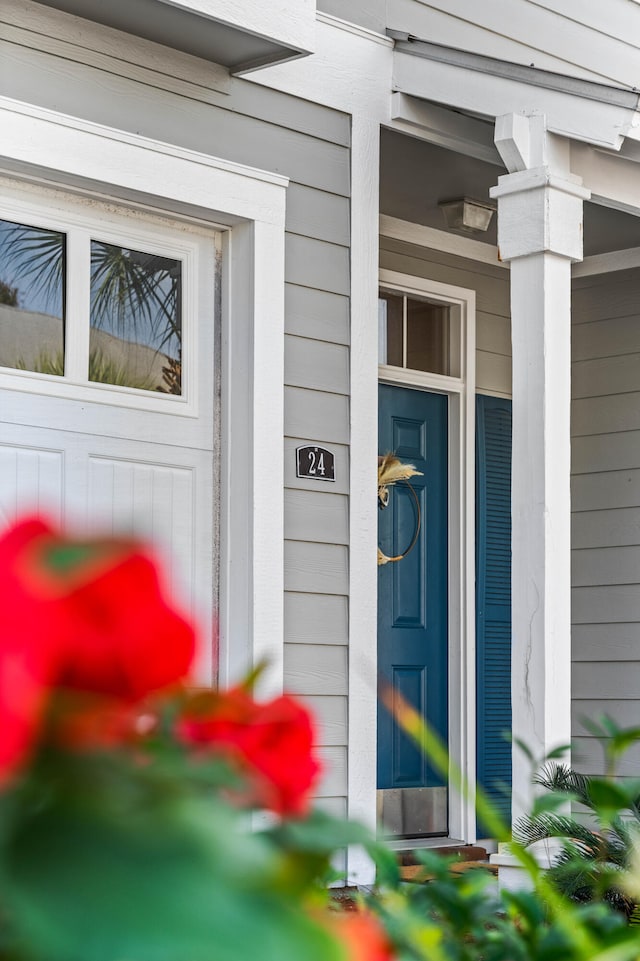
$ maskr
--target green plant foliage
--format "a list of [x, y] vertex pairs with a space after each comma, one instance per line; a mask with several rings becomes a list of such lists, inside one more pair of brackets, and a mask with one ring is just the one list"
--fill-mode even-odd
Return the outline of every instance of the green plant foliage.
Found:
[[556, 918], [537, 890], [497, 893], [494, 879], [481, 869], [473, 869], [460, 876], [451, 873], [451, 862], [441, 856], [425, 853], [419, 857], [432, 880], [423, 884], [408, 884], [373, 899], [373, 905], [382, 917], [395, 942], [401, 946], [400, 957], [409, 961], [489, 961], [556, 961], [596, 957], [598, 948], [624, 942], [629, 930], [619, 917], [602, 905], [577, 907], [567, 904]]
[[[152, 382], [149, 378], [133, 377], [126, 365], [118, 363], [107, 357], [99, 350], [90, 351], [88, 378], [91, 382], [149, 390], [153, 388]], [[16, 369], [25, 370], [49, 375], [64, 376], [64, 353], [60, 351], [53, 354], [41, 351], [32, 365], [28, 366], [23, 357], [19, 358], [16, 363]]]
[[[498, 890], [494, 878], [480, 868], [454, 875], [447, 859], [429, 852], [414, 852], [430, 881], [409, 884], [386, 879], [369, 900], [372, 909], [382, 917], [403, 961], [623, 961], [640, 958], [640, 929], [626, 923], [629, 908], [621, 909], [621, 902], [634, 904], [632, 891], [640, 892], [640, 855], [638, 851], [638, 782], [617, 782], [609, 776], [600, 779], [588, 778], [562, 765], [548, 761], [535, 779], [548, 791], [536, 806], [536, 815], [522, 821], [509, 849], [522, 866], [528, 889], [517, 891]], [[422, 746], [435, 744], [435, 751], [429, 750], [430, 762], [446, 771], [442, 746], [410, 707], [402, 704], [395, 715], [409, 735]], [[565, 838], [565, 852], [556, 867], [544, 873], [527, 848], [534, 840], [551, 837]], [[583, 803], [598, 824], [606, 825], [609, 831], [599, 833], [564, 811], [571, 800]], [[627, 737], [622, 731], [613, 746], [604, 748], [619, 757], [620, 745], [637, 743], [639, 731]], [[485, 799], [481, 797], [482, 816], [500, 827]], [[471, 790], [457, 771], [451, 777], [466, 794]]]
[[90, 352], [89, 361], [89, 381], [94, 382], [147, 390], [152, 389], [153, 385], [149, 378], [133, 377], [126, 365], [117, 363], [104, 355], [101, 351], [95, 350]]
[[18, 358], [15, 365], [16, 369], [22, 370], [26, 370], [49, 375], [64, 376], [64, 353], [60, 351], [53, 354], [46, 352], [40, 352], [32, 365], [27, 365], [26, 361], [22, 357]]
[[302, 887], [302, 873], [284, 865], [284, 853], [264, 836], [243, 830], [239, 813], [214, 798], [194, 798], [188, 786], [176, 786], [167, 766], [133, 773], [121, 759], [105, 756], [99, 759], [48, 759], [22, 794], [22, 804], [14, 809], [12, 829], [2, 852], [2, 887], [15, 931], [14, 950], [57, 961], [111, 961], [116, 958], [144, 958], [148, 961], [194, 961], [210, 959], [215, 944], [215, 957], [225, 961], [249, 958], [260, 944], [260, 958], [276, 961], [305, 957], [313, 961], [339, 961], [339, 949], [297, 906], [293, 891]]
[[[634, 961], [640, 957], [640, 927], [626, 922], [640, 893], [639, 782], [586, 777], [551, 759], [536, 776], [544, 792], [510, 844], [529, 890], [503, 891], [483, 867], [455, 874], [450, 860], [427, 850], [418, 855], [425, 874], [420, 883], [403, 883], [395, 856], [367, 828], [308, 809], [320, 768], [313, 757], [313, 725], [304, 706], [285, 695], [264, 703], [253, 700], [249, 681], [228, 691], [194, 690], [186, 678], [194, 632], [167, 604], [143, 557], [132, 544], [105, 553], [105, 542], [67, 540], [43, 523], [30, 518], [0, 542], [0, 671], [10, 665], [23, 698], [5, 685], [1, 692], [0, 761], [0, 961]], [[501, 841], [511, 836], [485, 797], [453, 770], [445, 749], [417, 712], [394, 696], [396, 718], [452, 786], [470, 799]], [[326, 884], [337, 879], [334, 867], [348, 845], [363, 847], [378, 868], [375, 888], [357, 893], [343, 913], [333, 904]], [[559, 836], [565, 842], [557, 865], [545, 874], [530, 851], [532, 841]], [[608, 755], [612, 764], [640, 733], [615, 731]], [[271, 826], [252, 830], [252, 814], [267, 809]], [[128, 635], [131, 610], [147, 612]], [[589, 824], [570, 813], [573, 802], [592, 818]], [[148, 652], [164, 662], [160, 681]], [[91, 558], [101, 552], [103, 563], [92, 569]]]
[[[525, 846], [555, 838], [562, 845], [547, 876], [563, 894], [578, 902], [603, 900], [628, 917], [634, 913], [637, 903], [624, 888], [624, 874], [629, 870], [637, 839], [640, 835], [640, 794], [638, 781], [616, 781], [612, 775], [602, 778], [588, 777], [562, 764], [547, 761], [533, 780], [545, 790], [530, 816], [518, 820], [514, 826], [514, 838]], [[604, 745], [605, 757], [615, 760], [639, 738], [640, 730], [620, 731], [607, 719], [603, 725], [598, 725], [596, 731], [607, 738]]]
[[18, 289], [0, 280], [0, 304], [15, 307], [17, 307], [19, 299], [18, 294]]

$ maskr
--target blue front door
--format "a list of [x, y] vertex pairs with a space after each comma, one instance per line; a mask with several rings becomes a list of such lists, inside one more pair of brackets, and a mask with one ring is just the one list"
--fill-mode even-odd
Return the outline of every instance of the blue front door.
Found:
[[[420, 508], [421, 524], [418, 542], [405, 559], [379, 567], [378, 604], [378, 659], [380, 684], [395, 690], [418, 709], [446, 744], [448, 733], [448, 535], [447, 465], [448, 461], [448, 397], [403, 387], [381, 385], [379, 389], [379, 454], [394, 452], [402, 461], [412, 463], [424, 475], [411, 480]], [[446, 784], [400, 729], [382, 703], [378, 712], [378, 789], [384, 792], [384, 809], [422, 812], [389, 828], [391, 834], [446, 834]], [[418, 513], [414, 497], [408, 487], [400, 483], [391, 489], [388, 507], [379, 512], [379, 546], [387, 556], [402, 554], [410, 544], [416, 527]]]

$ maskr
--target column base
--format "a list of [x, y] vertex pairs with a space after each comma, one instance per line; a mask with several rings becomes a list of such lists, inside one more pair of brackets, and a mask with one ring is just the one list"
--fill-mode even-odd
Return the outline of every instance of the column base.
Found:
[[[533, 890], [534, 885], [530, 875], [519, 860], [509, 850], [509, 844], [500, 844], [497, 853], [490, 856], [489, 860], [491, 865], [495, 865], [498, 870], [498, 884], [499, 890], [518, 891], [523, 890], [528, 891]], [[557, 838], [534, 843], [528, 850], [534, 855], [539, 866], [544, 870], [550, 868], [561, 848], [561, 843]]]

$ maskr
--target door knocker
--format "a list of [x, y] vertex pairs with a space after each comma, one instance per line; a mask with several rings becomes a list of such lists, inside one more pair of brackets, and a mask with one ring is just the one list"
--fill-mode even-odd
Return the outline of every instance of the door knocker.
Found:
[[417, 513], [417, 520], [415, 532], [409, 546], [403, 553], [393, 557], [386, 556], [378, 546], [377, 559], [378, 566], [402, 560], [413, 548], [417, 542], [421, 526], [421, 514], [419, 501], [415, 490], [409, 481], [412, 476], [422, 476], [422, 472], [418, 471], [413, 465], [402, 463], [392, 452], [378, 458], [378, 504], [380, 509], [387, 508], [389, 501], [389, 488], [397, 483], [402, 483], [408, 487], [414, 499]]

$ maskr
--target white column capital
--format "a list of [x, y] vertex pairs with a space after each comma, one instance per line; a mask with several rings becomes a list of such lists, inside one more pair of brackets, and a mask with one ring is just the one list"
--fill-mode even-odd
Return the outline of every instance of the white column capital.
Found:
[[496, 119], [495, 143], [510, 173], [500, 177], [497, 186], [491, 190], [491, 196], [499, 201], [498, 226], [498, 242], [502, 259], [506, 261], [539, 253], [555, 254], [571, 261], [583, 260], [582, 202], [590, 198], [590, 192], [582, 186], [582, 181], [570, 172], [569, 141], [547, 131], [545, 116], [509, 114]]
[[492, 188], [491, 196], [499, 201], [498, 228], [498, 243], [502, 259], [506, 261], [543, 252], [556, 254], [572, 261], [583, 260], [583, 201], [590, 198], [590, 192], [582, 186], [580, 179], [571, 175], [555, 175], [547, 165], [500, 176], [497, 187]]

